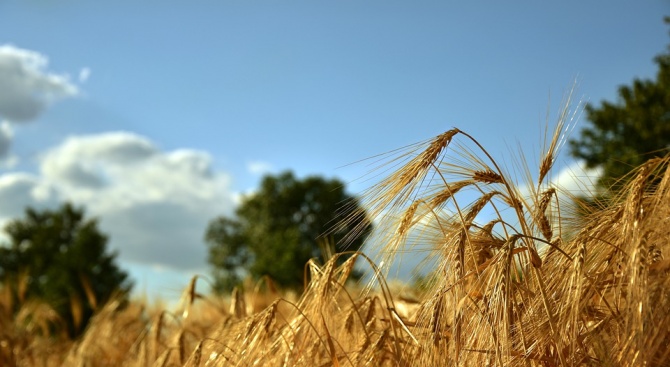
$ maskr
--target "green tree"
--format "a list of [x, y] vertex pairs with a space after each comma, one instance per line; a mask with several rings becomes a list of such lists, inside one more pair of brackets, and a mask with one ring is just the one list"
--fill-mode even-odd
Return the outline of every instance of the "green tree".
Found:
[[132, 285], [127, 279], [127, 274], [115, 264], [116, 254], [107, 252], [106, 247], [108, 238], [98, 230], [96, 219], [85, 219], [83, 210], [74, 207], [70, 204], [64, 204], [57, 210], [38, 211], [31, 208], [26, 209], [24, 218], [16, 219], [8, 223], [4, 229], [11, 242], [0, 247], [0, 278], [5, 284], [17, 286], [18, 298], [37, 299], [48, 303], [65, 321], [68, 333], [72, 338], [82, 332], [97, 306], [107, 301], [114, 292], [128, 293]]
[[[247, 275], [256, 278], [267, 275], [283, 287], [299, 288], [303, 283], [304, 267], [309, 259], [324, 255], [317, 239], [326, 233], [335, 245], [335, 251], [357, 250], [362, 246], [364, 238], [371, 228], [371, 223], [354, 198], [345, 193], [343, 183], [335, 179], [328, 180], [315, 176], [298, 179], [289, 171], [277, 175], [264, 177], [259, 191], [244, 198], [240, 206], [236, 209], [234, 218], [220, 217], [210, 222], [205, 237], [209, 247], [209, 261], [212, 266], [217, 290], [228, 291], [240, 282], [240, 277]], [[351, 241], [342, 240], [353, 231], [363, 228], [362, 235]], [[340, 221], [349, 213], [359, 213], [345, 222]]]
[[[603, 168], [603, 175], [599, 182], [600, 187], [609, 188], [617, 180], [650, 158], [665, 156], [670, 148], [670, 53], [665, 53], [654, 58], [658, 68], [655, 80], [634, 80], [632, 86], [621, 86], [618, 91], [619, 100], [615, 103], [603, 101], [599, 108], [589, 104], [585, 107], [587, 120], [592, 124], [582, 130], [579, 139], [572, 139], [570, 143], [572, 156], [585, 160], [587, 168]], [[666, 17], [664, 21], [670, 25], [670, 17]]]

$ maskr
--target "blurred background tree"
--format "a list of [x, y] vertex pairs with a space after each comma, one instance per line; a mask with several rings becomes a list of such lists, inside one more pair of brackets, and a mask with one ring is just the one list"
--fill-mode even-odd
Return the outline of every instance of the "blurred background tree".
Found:
[[127, 274], [119, 268], [115, 262], [116, 254], [108, 252], [106, 248], [108, 238], [98, 230], [96, 219], [85, 219], [83, 210], [74, 207], [70, 204], [64, 204], [59, 209], [39, 211], [31, 208], [26, 209], [24, 218], [12, 220], [3, 228], [11, 241], [0, 247], [0, 280], [7, 286], [14, 287], [18, 302], [17, 308], [27, 300], [35, 299], [48, 303], [63, 319], [67, 328], [67, 333], [72, 337], [79, 335], [85, 328], [95, 309], [106, 302], [114, 293], [127, 294], [133, 285], [127, 280]]
[[[598, 183], [601, 188], [607, 190], [619, 179], [623, 177], [634, 168], [651, 158], [665, 156], [670, 150], [670, 53], [666, 52], [654, 58], [658, 68], [655, 80], [634, 80], [632, 86], [621, 86], [618, 91], [619, 100], [615, 103], [603, 101], [598, 108], [588, 103], [585, 108], [587, 120], [592, 124], [582, 130], [579, 138], [570, 140], [571, 155], [584, 160], [588, 168], [603, 168], [603, 173]], [[665, 17], [665, 22], [670, 25], [670, 17]]]
[[[222, 216], [210, 222], [205, 237], [209, 247], [209, 261], [213, 268], [215, 287], [218, 291], [229, 291], [240, 282], [242, 276], [250, 275], [254, 280], [266, 275], [283, 287], [298, 289], [303, 285], [304, 267], [308, 260], [325, 256], [323, 242], [334, 243], [336, 252], [347, 250], [357, 251], [362, 245], [365, 237], [371, 229], [371, 223], [354, 198], [346, 193], [342, 181], [314, 176], [298, 179], [289, 171], [274, 176], [270, 175], [264, 177], [257, 192], [244, 197], [233, 218]], [[362, 234], [352, 241], [344, 240], [350, 232], [364, 227]], [[360, 213], [344, 223], [340, 222], [350, 213]], [[323, 241], [325, 232], [329, 241]]]

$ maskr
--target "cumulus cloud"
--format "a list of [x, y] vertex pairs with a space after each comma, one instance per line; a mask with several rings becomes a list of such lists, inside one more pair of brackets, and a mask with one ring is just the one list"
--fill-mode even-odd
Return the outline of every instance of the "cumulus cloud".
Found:
[[12, 45], [1, 45], [0, 50], [0, 116], [12, 122], [24, 122], [36, 119], [52, 101], [76, 95], [79, 91], [75, 85], [71, 83], [66, 75], [51, 73], [47, 71], [48, 61], [47, 57], [37, 52], [18, 48]]
[[115, 132], [98, 135], [69, 137], [60, 145], [46, 152], [43, 156], [41, 164], [41, 170], [46, 179], [56, 183], [67, 189], [72, 189], [74, 196], [79, 192], [86, 192], [86, 189], [98, 190], [103, 188], [109, 180], [125, 174], [137, 164], [158, 153], [157, 149], [151, 142], [144, 138], [133, 134], [122, 132]]
[[[10, 166], [16, 161], [16, 157], [10, 157], [10, 149], [13, 138], [13, 130], [10, 123], [21, 123], [30, 121], [38, 118], [50, 104], [60, 99], [80, 94], [78, 88], [70, 82], [67, 75], [51, 73], [47, 70], [48, 64], [47, 57], [37, 52], [19, 48], [12, 45], [0, 45], [0, 162], [5, 166]], [[91, 71], [82, 69], [81, 77], [87, 78]]]
[[[576, 161], [559, 169], [557, 167], [549, 179], [549, 185], [557, 189], [562, 193], [577, 196], [589, 196], [595, 194], [597, 189], [596, 186], [597, 181], [601, 174], [601, 169], [586, 169], [584, 162]], [[526, 182], [518, 186], [520, 194], [523, 196], [531, 195], [532, 190]]]
[[197, 208], [170, 201], [145, 201], [122, 207], [109, 207], [101, 212], [101, 227], [110, 233], [114, 247], [120, 249], [122, 258], [135, 263], [148, 264], [156, 268], [169, 268], [179, 270], [203, 270], [206, 259], [206, 248], [203, 239], [207, 224], [216, 215], [220, 214], [213, 208], [211, 203], [209, 208], [203, 207], [204, 213]]
[[80, 83], [85, 83], [90, 77], [91, 73], [91, 69], [87, 67], [85, 67], [81, 69], [78, 76], [78, 79]]
[[272, 171], [273, 167], [270, 163], [262, 161], [251, 161], [247, 163], [247, 169], [249, 173], [256, 175], [263, 175], [268, 173]]
[[566, 167], [561, 170], [552, 182], [555, 186], [566, 192], [570, 193], [577, 196], [591, 195], [596, 192], [596, 183], [598, 179], [602, 174], [602, 170], [598, 169], [587, 169], [582, 161], [578, 162], [575, 162]]
[[0, 176], [0, 201], [2, 204], [0, 207], [0, 215], [5, 216], [13, 216], [21, 214], [27, 205], [35, 207], [42, 207], [42, 206], [55, 203], [56, 196], [54, 191], [52, 190], [43, 182], [37, 176], [25, 173], [10, 173]]
[[13, 129], [8, 121], [2, 121], [0, 124], [0, 158], [9, 156], [9, 151], [11, 146], [13, 135]]
[[101, 217], [101, 227], [110, 233], [112, 247], [119, 249], [123, 259], [139, 263], [145, 263], [187, 270], [202, 268], [205, 263], [206, 248], [202, 240], [208, 222], [217, 215], [229, 213], [232, 209], [232, 195], [229, 191], [229, 177], [225, 174], [213, 172], [211, 157], [203, 152], [185, 149], [167, 152], [160, 151], [149, 139], [127, 132], [111, 132], [102, 134], [72, 137], [45, 154], [40, 167], [44, 179], [56, 187], [63, 196], [76, 203], [87, 207], [91, 214]]
[[9, 219], [22, 216], [26, 207], [28, 206], [39, 209], [54, 207], [58, 201], [58, 197], [56, 191], [37, 176], [25, 173], [9, 173], [0, 176], [0, 210], [0, 227], [4, 227]]
[[122, 261], [181, 270], [202, 271], [206, 263], [206, 247], [202, 240], [208, 221], [222, 214], [231, 214], [233, 203], [227, 174], [213, 171], [211, 157], [204, 152], [186, 149], [164, 152], [147, 138], [127, 132], [110, 132], [101, 134], [70, 137], [59, 145], [47, 151], [40, 159], [39, 175], [0, 175], [0, 200], [10, 197], [8, 211], [0, 216], [19, 215], [24, 206], [45, 203], [49, 200], [68, 200], [79, 206], [84, 206], [88, 215], [99, 217], [101, 229], [110, 235], [110, 247], [119, 251]]

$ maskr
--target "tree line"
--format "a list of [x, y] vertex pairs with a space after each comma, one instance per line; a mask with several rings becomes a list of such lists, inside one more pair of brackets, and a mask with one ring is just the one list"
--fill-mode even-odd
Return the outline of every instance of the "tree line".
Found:
[[[320, 258], [328, 251], [360, 250], [364, 235], [353, 241], [343, 241], [344, 237], [356, 226], [369, 227], [369, 220], [362, 214], [341, 224], [340, 219], [347, 213], [361, 210], [355, 198], [346, 193], [344, 183], [338, 180], [314, 176], [299, 179], [288, 171], [275, 176], [269, 175], [263, 178], [259, 191], [244, 198], [233, 217], [214, 218], [209, 224], [204, 237], [209, 248], [209, 259], [216, 292], [226, 292], [237, 286], [247, 277], [255, 279], [268, 275], [280, 287], [298, 289], [302, 287], [304, 266], [311, 258]], [[26, 301], [37, 299], [47, 303], [60, 317], [63, 325], [51, 325], [72, 337], [81, 334], [98, 306], [115, 296], [126, 298], [133, 287], [127, 273], [118, 264], [118, 254], [107, 249], [109, 237], [98, 228], [98, 220], [85, 217], [84, 209], [67, 203], [54, 210], [26, 209], [23, 217], [12, 220], [3, 228], [9, 240], [0, 246], [0, 282], [6, 298], [0, 305], [12, 305], [10, 309], [0, 311], [15, 314]], [[321, 244], [331, 243], [335, 248], [327, 248]]]

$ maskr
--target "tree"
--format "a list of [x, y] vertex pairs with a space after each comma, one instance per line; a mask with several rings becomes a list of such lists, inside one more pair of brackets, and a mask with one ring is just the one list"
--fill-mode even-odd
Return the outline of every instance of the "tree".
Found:
[[[309, 259], [323, 256], [318, 239], [327, 232], [339, 253], [345, 250], [357, 250], [362, 246], [364, 238], [371, 228], [370, 222], [356, 200], [345, 193], [343, 183], [335, 179], [328, 180], [315, 176], [299, 180], [289, 171], [275, 176], [264, 176], [259, 191], [244, 198], [235, 212], [235, 218], [222, 216], [210, 222], [205, 237], [209, 247], [209, 261], [212, 266], [217, 290], [228, 291], [238, 284], [242, 276], [247, 275], [257, 278], [267, 275], [283, 287], [298, 288], [303, 284], [304, 266]], [[343, 240], [352, 231], [363, 228], [362, 235], [352, 241]], [[340, 222], [348, 213], [360, 213], [345, 222]], [[341, 261], [345, 260], [347, 256], [342, 256]]]
[[96, 219], [85, 219], [83, 210], [75, 208], [70, 204], [64, 204], [57, 210], [38, 211], [31, 208], [26, 209], [24, 218], [12, 220], [4, 228], [11, 242], [0, 247], [0, 278], [6, 285], [18, 285], [17, 293], [20, 299], [38, 299], [48, 303], [61, 317], [65, 322], [68, 334], [73, 337], [82, 332], [96, 307], [106, 301], [117, 291], [124, 293], [129, 292], [132, 285], [127, 279], [127, 274], [115, 264], [116, 254], [107, 252], [106, 248], [108, 237], [98, 230]]
[[[643, 80], [635, 79], [632, 86], [621, 86], [618, 91], [619, 101], [615, 103], [603, 101], [599, 108], [589, 104], [585, 108], [587, 117], [592, 126], [583, 129], [579, 138], [570, 141], [572, 155], [585, 161], [587, 168], [602, 168], [604, 173], [598, 185], [607, 189], [618, 179], [623, 177], [634, 168], [651, 158], [665, 156], [670, 149], [670, 52], [656, 56], [655, 61], [659, 68], [655, 80]], [[665, 22], [670, 24], [670, 17], [666, 17]]]

